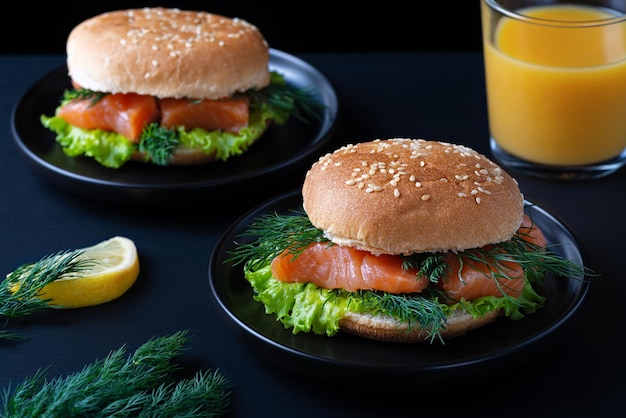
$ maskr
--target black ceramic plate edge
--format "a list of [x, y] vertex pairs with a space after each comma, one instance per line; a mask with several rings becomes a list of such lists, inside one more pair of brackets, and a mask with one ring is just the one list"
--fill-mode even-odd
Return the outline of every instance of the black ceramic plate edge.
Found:
[[[472, 331], [461, 337], [447, 341], [445, 345], [435, 344], [393, 344], [371, 341], [342, 333], [330, 337], [301, 333], [295, 335], [275, 320], [275, 316], [265, 314], [261, 303], [254, 301], [251, 287], [243, 277], [240, 266], [233, 267], [227, 260], [229, 252], [234, 249], [235, 242], [244, 242], [248, 239], [239, 236], [258, 215], [269, 213], [286, 213], [301, 206], [301, 190], [294, 190], [280, 195], [252, 209], [237, 220], [226, 230], [214, 248], [209, 264], [210, 295], [218, 312], [238, 336], [264, 358], [291, 370], [324, 379], [339, 372], [351, 377], [392, 376], [418, 376], [429, 379], [438, 380], [474, 371], [485, 373], [520, 363], [533, 357], [556, 341], [567, 329], [573, 317], [585, 299], [589, 289], [589, 282], [582, 277], [560, 280], [550, 275], [546, 278], [544, 291], [547, 298], [545, 305], [541, 310], [519, 321], [503, 318], [485, 327]], [[526, 210], [544, 232], [549, 243], [567, 244], [553, 247], [555, 252], [582, 265], [587, 265], [581, 244], [568, 227], [547, 211], [527, 200]]]
[[201, 166], [179, 167], [165, 167], [131, 162], [119, 169], [110, 169], [102, 166], [89, 157], [67, 157], [54, 140], [54, 134], [42, 126], [39, 119], [42, 114], [51, 115], [58, 104], [64, 90], [70, 86], [66, 65], [52, 71], [33, 84], [19, 99], [13, 109], [11, 117], [11, 127], [14, 139], [19, 151], [33, 170], [51, 184], [76, 194], [100, 200], [141, 204], [170, 203], [227, 193], [236, 185], [238, 191], [255, 192], [259, 185], [277, 178], [288, 179], [288, 174], [299, 174], [324, 152], [332, 148], [330, 144], [338, 122], [340, 109], [339, 100], [330, 80], [316, 68], [302, 59], [278, 50], [270, 49], [270, 69], [282, 73], [288, 82], [298, 87], [310, 89], [325, 107], [321, 121], [307, 124], [292, 118], [284, 125], [273, 125], [247, 152], [226, 161]]

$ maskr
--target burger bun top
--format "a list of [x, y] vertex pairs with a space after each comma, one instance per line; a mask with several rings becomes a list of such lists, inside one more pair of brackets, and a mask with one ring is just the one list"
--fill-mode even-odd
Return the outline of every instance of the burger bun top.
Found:
[[509, 240], [522, 224], [524, 200], [516, 181], [499, 166], [483, 155], [465, 146], [421, 139], [394, 138], [347, 145], [321, 157], [307, 172], [302, 189], [303, 207], [314, 226], [323, 230], [326, 237], [336, 244], [350, 246], [377, 254], [405, 254], [469, 249]]
[[137, 93], [164, 98], [221, 99], [246, 90], [264, 88], [270, 81], [268, 44], [257, 27], [243, 20], [204, 12], [155, 7], [149, 8], [121, 10], [104, 13], [83, 21], [70, 32], [66, 46], [69, 75], [80, 86], [94, 91], [112, 93]]

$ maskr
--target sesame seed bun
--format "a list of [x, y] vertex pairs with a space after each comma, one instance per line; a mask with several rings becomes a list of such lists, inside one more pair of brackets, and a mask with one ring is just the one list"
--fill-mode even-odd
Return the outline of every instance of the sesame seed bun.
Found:
[[322, 157], [307, 172], [303, 187], [303, 206], [313, 225], [323, 230], [327, 238], [336, 244], [350, 246], [377, 254], [404, 254], [471, 249], [511, 239], [520, 226], [523, 218], [523, 196], [516, 181], [491, 160], [468, 147], [441, 142], [418, 139], [395, 138], [348, 145]]
[[67, 38], [67, 61], [70, 77], [82, 87], [95, 91], [115, 93], [135, 93], [165, 98], [219, 99], [250, 89], [260, 89], [270, 83], [268, 44], [258, 29], [246, 21], [203, 12], [161, 8], [145, 8], [107, 12], [84, 21], [75, 27]]

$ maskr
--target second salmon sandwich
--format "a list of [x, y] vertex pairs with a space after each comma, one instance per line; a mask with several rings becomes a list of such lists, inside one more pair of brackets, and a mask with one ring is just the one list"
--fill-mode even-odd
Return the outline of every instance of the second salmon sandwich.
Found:
[[546, 273], [581, 275], [585, 268], [552, 252], [542, 232], [524, 211], [524, 199], [516, 181], [496, 164], [483, 155], [465, 146], [421, 139], [393, 138], [347, 145], [321, 157], [307, 172], [302, 188], [302, 207], [289, 214], [270, 214], [259, 217], [243, 235], [254, 238], [247, 244], [238, 244], [230, 260], [243, 266], [244, 275], [254, 289], [256, 300], [264, 304], [266, 313], [273, 315], [295, 334], [303, 331], [332, 336], [341, 331], [371, 339], [392, 342], [444, 341], [490, 323], [504, 316], [517, 321], [541, 308], [545, 299], [538, 291]]
[[244, 152], [259, 139], [272, 123], [282, 124], [295, 114], [304, 119], [316, 117], [319, 108], [307, 92], [289, 86], [282, 75], [269, 69], [269, 45], [257, 27], [243, 20], [209, 13], [156, 7], [107, 12], [83, 21], [70, 32], [67, 41], [67, 65], [73, 88], [66, 91], [54, 115], [42, 115], [41, 120], [45, 127], [55, 132], [57, 141], [68, 155], [91, 157], [106, 167], [119, 168], [130, 160], [161, 165], [198, 165], [226, 159]]

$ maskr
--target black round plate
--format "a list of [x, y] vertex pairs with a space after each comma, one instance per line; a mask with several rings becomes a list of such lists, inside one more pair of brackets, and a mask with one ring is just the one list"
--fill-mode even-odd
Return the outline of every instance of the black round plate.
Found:
[[[228, 261], [230, 252], [236, 248], [235, 242], [251, 242], [251, 237], [239, 237], [259, 215], [277, 212], [285, 214], [301, 207], [301, 192], [298, 190], [283, 194], [257, 207], [241, 217], [226, 231], [216, 246], [210, 260], [209, 270], [210, 292], [219, 312], [238, 334], [258, 352], [268, 359], [288, 368], [321, 378], [335, 375], [366, 377], [374, 374], [389, 375], [413, 375], [433, 379], [450, 378], [451, 374], [479, 369], [481, 373], [515, 363], [509, 361], [514, 354], [518, 361], [536, 355], [539, 349], [554, 341], [584, 301], [589, 287], [588, 281], [583, 277], [567, 278], [547, 276], [542, 294], [546, 296], [546, 304], [538, 312], [516, 321], [505, 318], [445, 343], [394, 344], [367, 340], [343, 333], [330, 337], [301, 333], [295, 335], [276, 320], [274, 315], [265, 314], [263, 304], [254, 300], [251, 286], [244, 278], [241, 266], [233, 266]], [[584, 261], [580, 246], [569, 229], [541, 207], [526, 202], [526, 211], [543, 231], [550, 244], [559, 244], [552, 249], [559, 255], [582, 265]]]
[[226, 161], [191, 167], [164, 167], [134, 162], [130, 162], [118, 169], [105, 168], [91, 158], [85, 157], [72, 158], [67, 156], [55, 141], [55, 134], [42, 126], [39, 116], [54, 114], [64, 90], [71, 87], [66, 66], [54, 70], [34, 84], [20, 99], [14, 108], [12, 116], [12, 131], [19, 149], [35, 171], [53, 184], [69, 191], [93, 198], [118, 202], [137, 203], [178, 203], [182, 199], [196, 199], [202, 196], [215, 196], [215, 192], [229, 191], [237, 184], [237, 192], [252, 191], [273, 178], [306, 169], [323, 151], [331, 139], [338, 118], [339, 106], [337, 95], [328, 79], [315, 68], [301, 59], [277, 50], [270, 49], [270, 69], [283, 74], [289, 84], [302, 88], [309, 89], [325, 108], [321, 122], [304, 123], [292, 117], [285, 125], [274, 125], [245, 153]]

